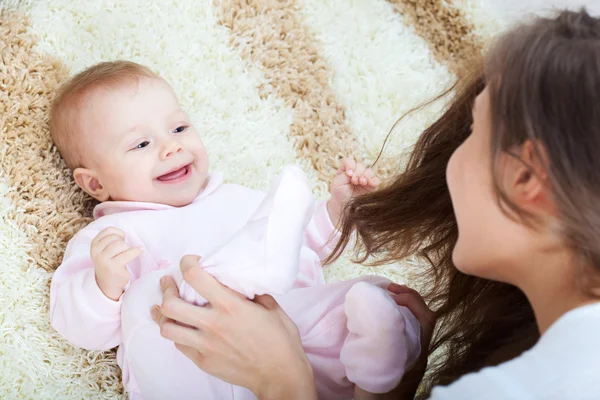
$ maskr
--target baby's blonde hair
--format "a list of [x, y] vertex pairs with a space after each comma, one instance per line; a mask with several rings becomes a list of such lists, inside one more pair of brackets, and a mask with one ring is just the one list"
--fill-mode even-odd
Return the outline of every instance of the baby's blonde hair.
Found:
[[51, 106], [50, 117], [50, 131], [54, 142], [63, 159], [71, 170], [83, 166], [82, 154], [83, 150], [77, 137], [80, 123], [79, 118], [79, 113], [85, 99], [92, 91], [100, 87], [113, 87], [121, 84], [139, 80], [141, 78], [162, 78], [158, 75], [143, 65], [128, 61], [119, 60], [119, 61], [102, 62], [94, 65], [79, 73], [63, 84], [58, 90]]

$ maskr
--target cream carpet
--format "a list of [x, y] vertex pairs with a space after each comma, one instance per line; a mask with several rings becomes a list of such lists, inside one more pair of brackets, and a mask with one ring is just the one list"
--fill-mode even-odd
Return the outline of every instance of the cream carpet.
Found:
[[[101, 60], [130, 59], [150, 66], [170, 81], [197, 125], [209, 149], [213, 169], [224, 171], [228, 181], [264, 189], [283, 165], [297, 163], [309, 174], [318, 197], [324, 197], [339, 157], [348, 153], [372, 162], [395, 118], [441, 91], [454, 79], [458, 61], [481, 48], [504, 23], [490, 16], [488, 8], [472, 1], [414, 0], [222, 0], [109, 1], [73, 0], [5, 1], [0, 2], [0, 280], [0, 399], [65, 399], [120, 398], [123, 394], [113, 353], [79, 351], [56, 335], [48, 323], [48, 284], [70, 237], [89, 221], [91, 202], [77, 190], [50, 140], [47, 125], [48, 105], [55, 87], [69, 75]], [[437, 116], [444, 104], [436, 104], [407, 117], [391, 138], [380, 173], [388, 175], [398, 168], [399, 155], [411, 145], [421, 130]], [[343, 260], [326, 270], [330, 281], [371, 273], [383, 274], [401, 282], [408, 280], [405, 265], [366, 269]]]

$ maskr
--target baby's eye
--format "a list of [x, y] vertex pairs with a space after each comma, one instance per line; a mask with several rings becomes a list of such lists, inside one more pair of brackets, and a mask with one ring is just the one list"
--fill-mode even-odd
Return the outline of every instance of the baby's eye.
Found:
[[146, 147], [151, 143], [148, 141], [144, 141], [140, 143], [134, 148], [138, 149], [141, 149]]
[[172, 133], [176, 134], [184, 132], [187, 128], [187, 126], [181, 126], [177, 127], [174, 131], [173, 129]]

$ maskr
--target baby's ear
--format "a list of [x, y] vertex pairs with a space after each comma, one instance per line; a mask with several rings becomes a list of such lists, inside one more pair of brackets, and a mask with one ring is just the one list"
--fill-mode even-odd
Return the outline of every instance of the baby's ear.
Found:
[[110, 197], [106, 189], [101, 183], [97, 177], [94, 171], [89, 169], [83, 168], [76, 168], [73, 172], [73, 176], [78, 186], [91, 196], [97, 200], [101, 202], [107, 201]]

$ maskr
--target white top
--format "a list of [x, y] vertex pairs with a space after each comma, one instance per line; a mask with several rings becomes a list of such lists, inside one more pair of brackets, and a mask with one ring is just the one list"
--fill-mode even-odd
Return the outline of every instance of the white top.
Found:
[[568, 399], [587, 400], [600, 400], [600, 303], [594, 303], [570, 311], [557, 320], [545, 333], [534, 347], [520, 356], [496, 367], [485, 368], [478, 372], [466, 375], [447, 387], [437, 387], [432, 390], [430, 400], [463, 400], [476, 399], [497, 400], [501, 399], [522, 400], [563, 400]]

